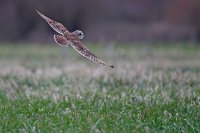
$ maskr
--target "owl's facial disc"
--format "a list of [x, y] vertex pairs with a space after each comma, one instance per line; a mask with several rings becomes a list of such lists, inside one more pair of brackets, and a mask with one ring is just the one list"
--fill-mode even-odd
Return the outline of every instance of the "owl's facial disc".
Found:
[[77, 36], [77, 38], [82, 39], [84, 38], [84, 35], [82, 31], [78, 30], [75, 31], [75, 32]]

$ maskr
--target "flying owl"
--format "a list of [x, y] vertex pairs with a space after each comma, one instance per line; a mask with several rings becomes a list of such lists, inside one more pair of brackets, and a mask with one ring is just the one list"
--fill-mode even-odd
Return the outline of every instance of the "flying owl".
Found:
[[95, 62], [96, 63], [103, 65], [110, 66], [108, 67], [114, 68], [113, 64], [112, 66], [108, 65], [100, 59], [87, 48], [81, 41], [84, 37], [83, 31], [77, 30], [73, 32], [69, 32], [65, 26], [64, 26], [60, 23], [53, 20], [44, 15], [37, 10], [35, 11], [48, 23], [50, 27], [60, 34], [62, 35], [54, 35], [54, 39], [57, 44], [63, 46], [68, 47], [70, 45], [80, 54], [90, 60]]

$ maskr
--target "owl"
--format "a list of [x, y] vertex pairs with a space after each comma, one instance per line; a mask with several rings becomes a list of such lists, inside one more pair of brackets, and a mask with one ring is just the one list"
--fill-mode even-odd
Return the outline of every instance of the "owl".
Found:
[[54, 35], [54, 39], [55, 41], [58, 45], [66, 47], [71, 46], [80, 54], [86, 58], [98, 64], [105, 65], [103, 66], [108, 66], [112, 68], [114, 68], [114, 66], [113, 65], [109, 65], [104, 62], [98, 57], [89, 50], [81, 41], [84, 37], [84, 35], [82, 31], [78, 30], [71, 32], [68, 31], [66, 27], [62, 24], [51, 19], [41, 13], [37, 10], [35, 11], [47, 22], [50, 27], [60, 34], [61, 35]]

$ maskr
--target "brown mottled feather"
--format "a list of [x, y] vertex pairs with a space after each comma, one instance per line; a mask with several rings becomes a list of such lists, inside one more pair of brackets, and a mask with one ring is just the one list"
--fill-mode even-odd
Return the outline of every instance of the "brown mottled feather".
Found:
[[56, 43], [62, 46], [68, 47], [69, 43], [69, 41], [62, 35], [54, 35], [54, 39]]
[[60, 34], [64, 35], [65, 32], [69, 32], [68, 31], [62, 24], [51, 19], [47, 17], [41, 13], [37, 10], [36, 11], [50, 26], [51, 26], [54, 30]]
[[84, 44], [79, 41], [73, 41], [71, 44], [72, 47], [79, 53], [83, 56], [92, 61], [98, 64], [104, 65], [114, 68], [114, 66], [110, 66], [108, 65], [97, 57], [97, 56], [89, 51]]

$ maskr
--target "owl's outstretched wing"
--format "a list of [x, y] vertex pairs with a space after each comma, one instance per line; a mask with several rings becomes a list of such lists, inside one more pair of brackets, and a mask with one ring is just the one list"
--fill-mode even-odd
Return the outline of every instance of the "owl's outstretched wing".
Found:
[[62, 24], [51, 19], [47, 17], [41, 13], [37, 10], [36, 11], [50, 26], [51, 26], [54, 30], [60, 34], [64, 35], [65, 32], [69, 32], [68, 31]]
[[87, 48], [86, 47], [84, 44], [79, 41], [73, 41], [73, 43], [71, 43], [71, 46], [80, 54], [90, 60], [95, 62], [95, 63], [108, 66], [114, 68], [114, 66], [107, 65], [107, 64], [98, 58], [95, 54], [91, 53], [89, 49]]
[[70, 43], [63, 35], [54, 35], [54, 39], [56, 43], [62, 46], [68, 47]]

